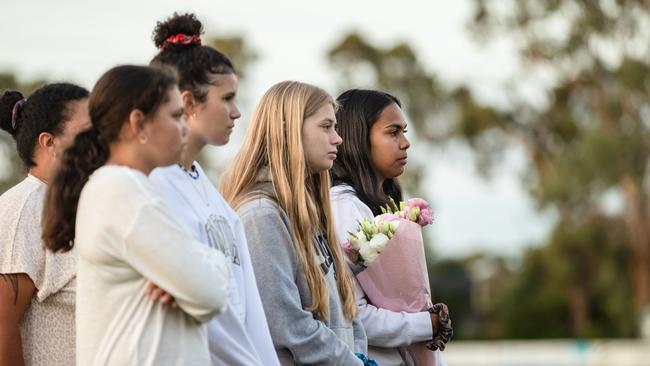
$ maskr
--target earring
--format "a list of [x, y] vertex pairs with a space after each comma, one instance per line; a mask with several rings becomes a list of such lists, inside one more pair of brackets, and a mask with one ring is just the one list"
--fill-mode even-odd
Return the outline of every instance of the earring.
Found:
[[139, 142], [144, 145], [145, 144], [148, 142], [148, 138], [145, 134], [145, 136], [139, 136]]
[[195, 112], [191, 114], [191, 118], [194, 119], [196, 119], [196, 113]]

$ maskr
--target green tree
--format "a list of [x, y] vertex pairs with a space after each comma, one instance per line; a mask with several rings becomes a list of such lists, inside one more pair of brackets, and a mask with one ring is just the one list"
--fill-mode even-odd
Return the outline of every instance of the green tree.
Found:
[[630, 272], [626, 262], [630, 255], [628, 243], [619, 241], [625, 237], [625, 225], [619, 217], [611, 218], [596, 214], [576, 222], [563, 221], [553, 230], [550, 240], [546, 246], [529, 250], [525, 253], [521, 272], [509, 278], [503, 285], [496, 299], [497, 317], [501, 319], [504, 336], [518, 338], [554, 338], [571, 336], [578, 337], [630, 337], [635, 335], [635, 318], [628, 315], [634, 313], [634, 305], [628, 300], [631, 296]]
[[[493, 1], [475, 0], [476, 10], [470, 25], [478, 41], [486, 43], [503, 37], [512, 40], [520, 49], [521, 70], [506, 87], [511, 103], [502, 110], [476, 102], [469, 85], [450, 90], [438, 84], [434, 76], [425, 71], [412, 49], [406, 44], [385, 48], [373, 46], [356, 33], [347, 36], [329, 52], [330, 61], [339, 73], [342, 87], [369, 86], [388, 90], [401, 97], [419, 138], [434, 143], [460, 139], [475, 151], [480, 170], [489, 175], [498, 164], [503, 153], [514, 145], [523, 146], [530, 162], [521, 180], [542, 211], [550, 209], [557, 213], [558, 223], [545, 246], [526, 254], [521, 271], [513, 277], [513, 286], [504, 289], [502, 302], [511, 313], [500, 313], [507, 325], [504, 335], [524, 336], [617, 336], [634, 335], [635, 315], [650, 304], [650, 203], [648, 197], [648, 155], [650, 148], [650, 57], [650, 8], [647, 1]], [[543, 73], [553, 75], [554, 84], [546, 90], [546, 103], [533, 103], [519, 96], [520, 80], [532, 81]], [[557, 323], [568, 320], [572, 328], [560, 327], [538, 332], [515, 328], [514, 323], [527, 321], [530, 327], [543, 327], [555, 315]], [[609, 212], [603, 203], [607, 197], [618, 197], [622, 203], [622, 212]], [[608, 268], [607, 280], [600, 277], [602, 268]], [[411, 179], [417, 187], [417, 175]], [[611, 326], [605, 334], [603, 325]], [[635, 305], [629, 309], [630, 297]]]
[[524, 72], [532, 74], [542, 71], [552, 71], [556, 80], [555, 86], [548, 94], [549, 103], [544, 108], [536, 108], [520, 99], [513, 102], [512, 109], [506, 113], [499, 111], [500, 122], [485, 120], [478, 134], [468, 137], [474, 139], [496, 131], [516, 137], [525, 145], [532, 161], [528, 183], [531, 193], [543, 207], [552, 207], [559, 213], [561, 221], [573, 222], [603, 212], [602, 203], [605, 195], [615, 193], [622, 197], [623, 211], [620, 217], [626, 228], [617, 241], [629, 243], [630, 253], [628, 257], [634, 303], [637, 312], [650, 305], [650, 205], [647, 190], [650, 120], [648, 113], [650, 92], [650, 29], [646, 26], [650, 19], [649, 1], [521, 1], [501, 2], [477, 0], [473, 26], [476, 36], [483, 40], [493, 37], [508, 37], [517, 40]]

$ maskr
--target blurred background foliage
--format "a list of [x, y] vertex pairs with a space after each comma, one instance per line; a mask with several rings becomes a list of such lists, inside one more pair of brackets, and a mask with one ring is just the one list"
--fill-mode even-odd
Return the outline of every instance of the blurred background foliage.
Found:
[[[438, 260], [434, 253], [428, 253], [432, 291], [436, 301], [446, 302], [451, 309], [456, 339], [639, 337], [641, 314], [650, 307], [650, 210], [648, 158], [650, 150], [650, 0], [604, 0], [598, 1], [474, 0], [475, 10], [468, 27], [479, 45], [506, 37], [516, 42], [524, 72], [509, 83], [507, 105], [497, 107], [479, 102], [468, 84], [445, 88], [434, 73], [420, 63], [416, 50], [406, 42], [379, 47], [355, 31], [343, 37], [324, 54], [337, 78], [337, 93], [351, 87], [380, 88], [399, 96], [408, 115], [414, 144], [429, 149], [459, 140], [474, 152], [478, 168], [487, 179], [497, 171], [506, 150], [516, 147], [525, 150], [528, 164], [520, 179], [540, 211], [553, 210], [558, 218], [546, 240], [513, 259], [478, 253], [465, 258]], [[242, 36], [213, 37], [210, 42], [232, 58], [240, 76], [247, 78], [248, 68], [258, 57]], [[7, 158], [0, 172], [0, 193], [24, 177], [10, 136], [0, 132], [0, 151]], [[425, 161], [413, 161], [402, 181], [413, 196], [426, 190], [423, 174]], [[521, 98], [521, 83], [541, 76], [550, 81], [541, 104]], [[0, 88], [31, 92], [46, 80], [20, 81], [11, 73], [1, 73]]]

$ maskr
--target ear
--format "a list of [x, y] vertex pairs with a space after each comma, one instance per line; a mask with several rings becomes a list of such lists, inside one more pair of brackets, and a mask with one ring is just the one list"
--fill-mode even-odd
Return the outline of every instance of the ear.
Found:
[[42, 148], [49, 153], [53, 153], [54, 148], [55, 144], [55, 136], [52, 134], [48, 132], [43, 132], [39, 134], [38, 139], [38, 145]]
[[143, 144], [147, 144], [148, 136], [145, 134], [144, 129], [146, 122], [146, 118], [143, 112], [138, 109], [134, 109], [129, 113], [129, 117], [128, 130], [132, 136]]
[[189, 116], [195, 113], [195, 109], [198, 103], [196, 99], [194, 97], [191, 91], [186, 90], [181, 93], [181, 97], [183, 104], [185, 114]]
[[144, 128], [145, 120], [145, 116], [143, 112], [138, 109], [133, 109], [129, 115], [129, 119], [128, 123], [129, 125], [129, 129], [133, 136], [137, 137], [143, 132]]

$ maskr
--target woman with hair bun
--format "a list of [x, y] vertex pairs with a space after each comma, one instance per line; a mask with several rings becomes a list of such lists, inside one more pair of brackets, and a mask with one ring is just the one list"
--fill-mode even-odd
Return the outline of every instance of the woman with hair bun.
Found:
[[44, 248], [41, 238], [41, 216], [46, 188], [59, 164], [64, 151], [72, 142], [76, 134], [90, 126], [88, 111], [88, 91], [81, 87], [66, 83], [44, 85], [27, 98], [17, 91], [5, 91], [0, 98], [0, 127], [14, 138], [19, 156], [29, 173], [24, 180], [5, 192], [0, 197], [0, 365], [72, 365], [75, 361], [75, 331], [74, 327], [76, 262], [74, 251], [55, 255]]
[[155, 169], [149, 178], [163, 194], [179, 219], [198, 241], [228, 257], [232, 276], [229, 286], [228, 306], [225, 312], [207, 323], [209, 346], [213, 364], [244, 365], [278, 365], [279, 361], [273, 346], [252, 265], [244, 229], [237, 215], [217, 190], [196, 160], [199, 154], [206, 145], [219, 146], [227, 144], [240, 113], [235, 102], [238, 84], [238, 79], [231, 61], [219, 51], [209, 46], [201, 44], [202, 24], [193, 14], [174, 14], [170, 18], [158, 23], [154, 31], [153, 39], [160, 51], [152, 61], [153, 65], [171, 66], [177, 69], [182, 100], [189, 130], [187, 140], [187, 148], [180, 164]]

